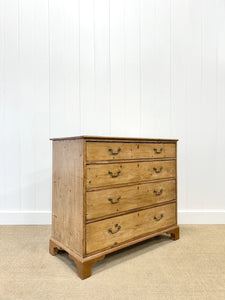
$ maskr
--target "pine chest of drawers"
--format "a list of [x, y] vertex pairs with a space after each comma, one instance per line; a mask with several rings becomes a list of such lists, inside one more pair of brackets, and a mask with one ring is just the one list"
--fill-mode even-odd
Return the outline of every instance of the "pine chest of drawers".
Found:
[[179, 228], [177, 224], [177, 158], [177, 140], [99, 137], [82, 136], [78, 137], [53, 139], [52, 210], [52, 235], [49, 246], [51, 255], [56, 255], [59, 250], [65, 250], [74, 261], [77, 267], [77, 271], [80, 278], [85, 279], [91, 275], [91, 267], [97, 261], [103, 259], [106, 254], [163, 233], [171, 234], [171, 238], [175, 240], [179, 238]]

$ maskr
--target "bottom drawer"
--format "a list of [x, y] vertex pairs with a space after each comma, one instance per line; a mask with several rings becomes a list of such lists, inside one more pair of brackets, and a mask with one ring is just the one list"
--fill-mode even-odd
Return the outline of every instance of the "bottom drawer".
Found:
[[176, 208], [175, 203], [173, 203], [139, 211], [116, 217], [92, 223], [86, 225], [86, 253], [88, 254], [105, 248], [109, 248], [142, 235], [149, 234], [160, 229], [174, 225], [176, 222]]

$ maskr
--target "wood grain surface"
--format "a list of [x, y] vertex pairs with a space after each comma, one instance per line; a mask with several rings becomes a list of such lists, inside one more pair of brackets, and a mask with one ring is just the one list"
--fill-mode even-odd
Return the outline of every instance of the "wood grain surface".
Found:
[[92, 223], [86, 225], [86, 252], [89, 253], [109, 247], [113, 247], [120, 243], [124, 242], [128, 240], [137, 238], [139, 236], [153, 232], [160, 229], [174, 225], [176, 221], [175, 203], [171, 203], [173, 204], [164, 205], [120, 216]]
[[86, 219], [88, 220], [109, 215], [108, 216], [133, 209], [137, 209], [146, 206], [176, 199], [176, 187], [175, 180], [168, 180], [170, 181], [154, 182], [128, 186], [117, 188], [112, 188], [104, 190], [86, 192]]
[[176, 154], [175, 147], [174, 143], [169, 144], [163, 143], [130, 143], [126, 142], [121, 143], [109, 142], [87, 142], [87, 161], [115, 160], [128, 159], [161, 158], [174, 158]]
[[61, 242], [67, 247], [79, 254], [82, 255], [83, 251], [83, 140], [67, 140], [65, 141], [53, 141], [53, 164], [52, 183], [53, 187], [52, 194], [52, 237]]
[[133, 182], [137, 182], [149, 180], [153, 180], [167, 178], [174, 178], [176, 174], [176, 164], [174, 160], [169, 161], [158, 161], [131, 163], [116, 163], [104, 165], [105, 164], [93, 165], [87, 165], [87, 173], [86, 184], [87, 188], [99, 187], [104, 186], [120, 184]]

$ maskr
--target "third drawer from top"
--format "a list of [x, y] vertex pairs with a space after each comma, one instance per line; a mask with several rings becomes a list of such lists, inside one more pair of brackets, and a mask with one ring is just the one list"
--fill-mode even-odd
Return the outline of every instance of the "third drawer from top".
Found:
[[116, 214], [128, 211], [134, 209], [138, 209], [147, 206], [159, 204], [167, 201], [176, 200], [176, 180], [167, 180], [165, 181], [155, 182], [151, 182], [134, 185], [130, 185], [122, 187], [116, 188], [112, 188], [94, 191], [86, 192], [86, 219], [89, 220], [96, 218], [99, 218]]

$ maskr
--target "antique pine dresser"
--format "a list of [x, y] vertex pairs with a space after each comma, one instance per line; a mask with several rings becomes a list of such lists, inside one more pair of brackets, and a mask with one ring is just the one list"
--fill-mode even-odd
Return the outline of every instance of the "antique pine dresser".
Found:
[[104, 258], [106, 254], [161, 234], [168, 233], [174, 241], [179, 238], [179, 228], [177, 224], [177, 140], [133, 138], [123, 138], [82, 136], [77, 137], [53, 139], [53, 174], [52, 183], [53, 187], [52, 202], [52, 236], [50, 240], [49, 250], [52, 255], [56, 255], [59, 250], [65, 250], [76, 264], [79, 277], [85, 279], [91, 275], [91, 268], [95, 262]]

